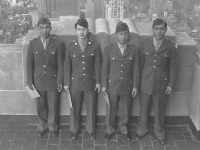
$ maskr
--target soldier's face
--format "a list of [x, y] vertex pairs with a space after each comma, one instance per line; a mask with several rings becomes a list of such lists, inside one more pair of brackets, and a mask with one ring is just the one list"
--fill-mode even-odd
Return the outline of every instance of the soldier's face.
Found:
[[78, 37], [78, 38], [83, 39], [85, 39], [87, 36], [89, 30], [88, 29], [88, 28], [83, 27], [79, 25], [77, 25], [76, 30]]
[[46, 24], [39, 24], [39, 30], [41, 39], [42, 38], [48, 38], [50, 36], [51, 26], [52, 25]]
[[129, 31], [118, 31], [116, 34], [117, 38], [117, 41], [122, 44], [125, 44], [127, 42], [129, 34]]
[[164, 25], [165, 24], [161, 24], [161, 25], [154, 26], [153, 29], [154, 37], [158, 40], [164, 39], [163, 38], [167, 30]]

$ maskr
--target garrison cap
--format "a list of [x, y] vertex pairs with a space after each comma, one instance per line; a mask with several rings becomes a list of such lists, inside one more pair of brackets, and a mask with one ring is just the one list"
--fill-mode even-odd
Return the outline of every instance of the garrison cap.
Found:
[[75, 29], [77, 26], [78, 25], [79, 25], [83, 27], [88, 28], [88, 22], [85, 18], [81, 18], [79, 19], [78, 19], [75, 25]]
[[121, 31], [129, 31], [129, 28], [127, 24], [121, 21], [119, 21], [116, 27], [116, 32]]
[[40, 24], [47, 24], [51, 25], [51, 23], [49, 19], [45, 17], [41, 17], [38, 22], [38, 26]]

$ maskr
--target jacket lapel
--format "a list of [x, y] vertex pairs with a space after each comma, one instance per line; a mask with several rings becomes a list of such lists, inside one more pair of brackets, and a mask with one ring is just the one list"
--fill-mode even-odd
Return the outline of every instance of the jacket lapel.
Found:
[[156, 51], [153, 41], [153, 36], [151, 36], [150, 38], [149, 36], [148, 42], [148, 46], [147, 47], [152, 51], [156, 52]]
[[163, 51], [168, 48], [168, 41], [164, 36], [164, 40], [162, 44], [157, 51], [157, 53], [159, 53]]
[[38, 37], [36, 42], [36, 46], [37, 48], [36, 49], [43, 51], [44, 51], [44, 49], [43, 44], [40, 37]]
[[54, 37], [50, 36], [50, 38], [48, 44], [46, 48], [46, 51], [48, 51], [53, 47], [55, 46], [55, 42]]
[[84, 54], [85, 54], [91, 50], [91, 45], [92, 43], [89, 38], [86, 44], [85, 51], [84, 49]]
[[115, 42], [113, 48], [114, 48], [113, 51], [115, 53], [119, 56], [123, 56], [122, 55], [117, 42]]
[[83, 53], [79, 44], [78, 40], [74, 40], [74, 44], [76, 48], [73, 50], [75, 50], [81, 54], [83, 54]]
[[130, 45], [127, 41], [127, 45], [125, 51], [124, 49], [124, 53], [123, 57], [127, 56], [128, 54], [132, 52], [132, 48], [131, 50]]

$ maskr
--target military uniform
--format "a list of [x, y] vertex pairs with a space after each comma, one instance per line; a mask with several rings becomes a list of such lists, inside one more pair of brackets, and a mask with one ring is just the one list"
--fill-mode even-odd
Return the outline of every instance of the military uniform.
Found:
[[82, 51], [80, 46], [78, 40], [75, 40], [67, 46], [66, 50], [66, 54], [64, 68], [64, 85], [66, 86], [70, 86], [70, 90], [73, 108], [70, 109], [70, 131], [75, 134], [77, 134], [80, 128], [80, 114], [81, 106], [83, 98], [84, 97], [86, 104], [87, 118], [86, 125], [86, 129], [89, 133], [93, 133], [95, 129], [96, 106], [96, 102], [97, 94], [95, 90], [96, 83], [100, 83], [101, 61], [101, 54], [100, 47], [95, 42], [90, 39], [88, 39], [86, 46], [84, 51]]
[[102, 87], [106, 87], [107, 89], [108, 94], [110, 103], [110, 112], [108, 108], [107, 111], [106, 118], [107, 132], [108, 134], [112, 134], [115, 130], [115, 126], [116, 122], [115, 118], [117, 113], [118, 105], [119, 104], [120, 119], [119, 122], [120, 129], [123, 134], [128, 134], [127, 127], [126, 127], [129, 121], [129, 117], [131, 112], [132, 93], [132, 89], [134, 88], [138, 88], [139, 82], [139, 77], [138, 50], [135, 46], [130, 43], [127, 43], [126, 48], [124, 51], [123, 56], [119, 48], [119, 46], [117, 42], [106, 47], [104, 51], [103, 61], [102, 68], [102, 80], [101, 78], [102, 83]]
[[64, 44], [58, 39], [53, 36], [50, 36], [50, 37], [46, 50], [44, 48], [40, 37], [38, 37], [30, 41], [28, 49], [27, 58], [27, 85], [34, 85], [40, 96], [37, 100], [36, 98], [36, 103], [37, 111], [39, 119], [39, 130], [43, 131], [47, 129], [47, 127], [52, 131], [57, 130], [58, 124], [58, 113], [59, 113], [58, 109], [59, 95], [57, 89], [58, 84], [63, 84], [63, 77], [64, 55]]
[[153, 42], [153, 37], [149, 37], [142, 40], [141, 48], [140, 52], [141, 64], [141, 96], [140, 103], [141, 107], [140, 112], [139, 124], [137, 128], [137, 134], [141, 136], [145, 135], [148, 131], [148, 116], [150, 107], [151, 99], [153, 100], [153, 104], [155, 109], [155, 117], [154, 130], [156, 135], [159, 140], [164, 140], [165, 136], [164, 124], [165, 112], [166, 92], [167, 86], [173, 88], [175, 81], [177, 66], [177, 48], [176, 44], [165, 37], [163, 42], [156, 52]]

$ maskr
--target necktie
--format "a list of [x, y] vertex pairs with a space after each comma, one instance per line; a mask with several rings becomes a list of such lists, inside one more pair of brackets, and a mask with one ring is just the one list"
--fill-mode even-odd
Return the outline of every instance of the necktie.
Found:
[[46, 51], [47, 45], [47, 41], [44, 40], [43, 42], [43, 46]]
[[121, 53], [123, 56], [125, 48], [123, 45], [122, 45], [120, 48]]
[[159, 41], [156, 46], [157, 46], [156, 49], [156, 51], [159, 49], [160, 45]]
[[83, 42], [81, 42], [80, 45], [82, 51], [84, 52], [85, 48], [85, 43]]

